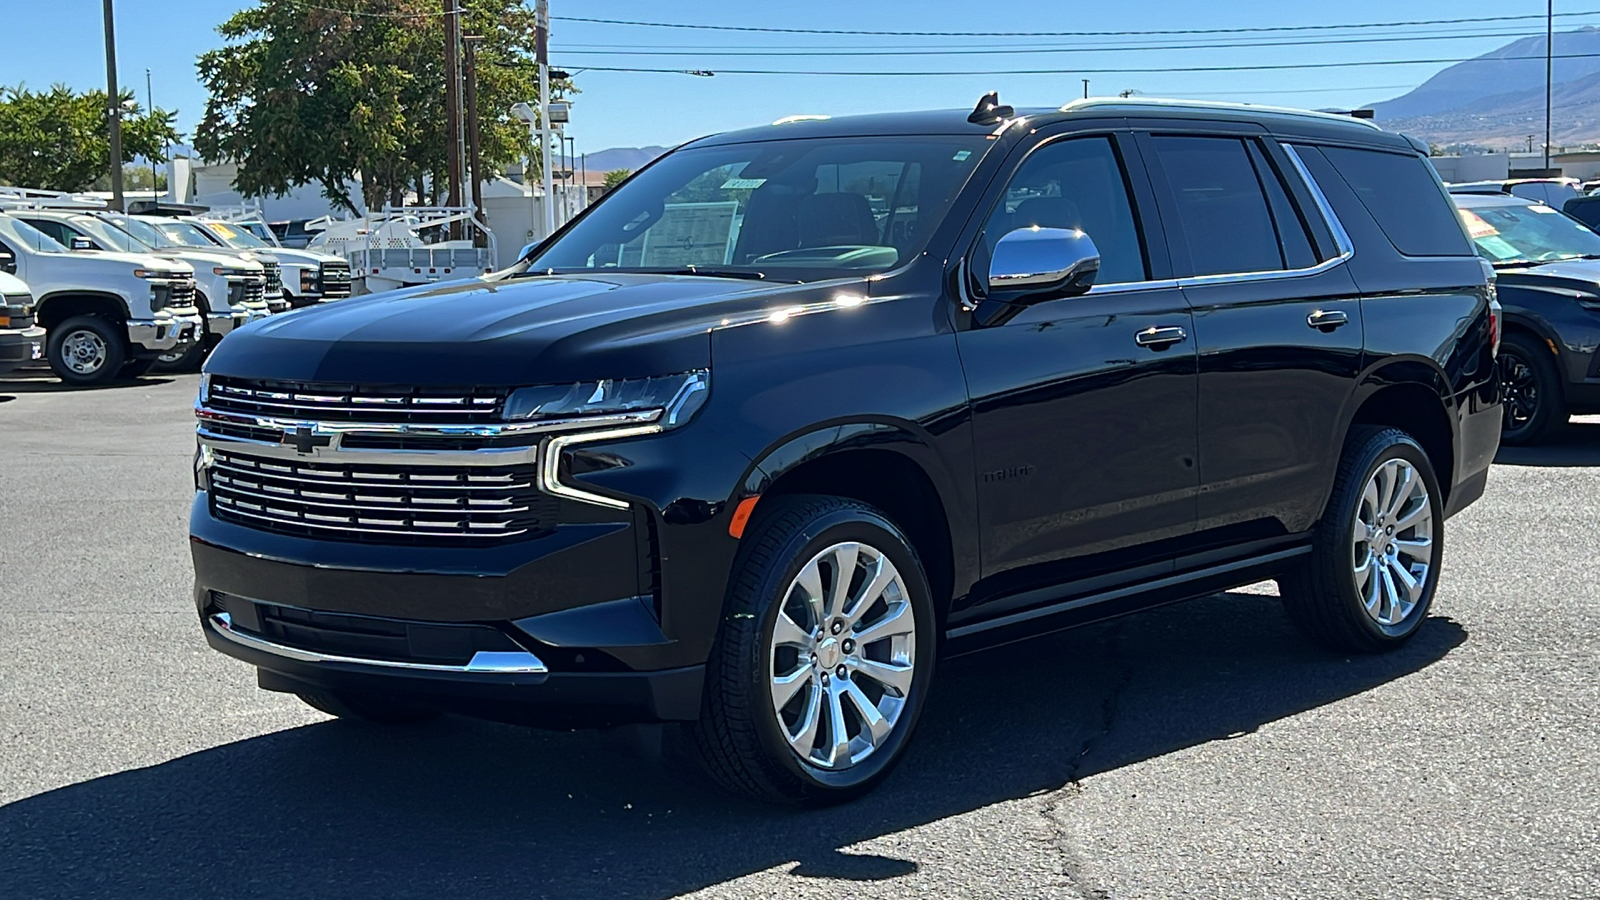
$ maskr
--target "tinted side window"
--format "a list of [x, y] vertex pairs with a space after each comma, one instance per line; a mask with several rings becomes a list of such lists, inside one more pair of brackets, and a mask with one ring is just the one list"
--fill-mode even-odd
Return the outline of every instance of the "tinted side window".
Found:
[[1419, 156], [1325, 146], [1322, 152], [1355, 193], [1397, 250], [1406, 256], [1465, 256], [1474, 253], [1450, 201], [1441, 190], [1427, 161]]
[[1030, 155], [1011, 179], [1001, 203], [997, 204], [985, 227], [984, 238], [991, 252], [998, 240], [1010, 231], [1031, 226], [1080, 229], [1092, 239], [1101, 256], [1097, 284], [1127, 283], [1147, 280], [1147, 268], [1124, 172], [1110, 137], [1092, 137], [1064, 140], [1044, 145]]
[[1318, 262], [1312, 245], [1304, 218], [1289, 197], [1280, 172], [1270, 163], [1258, 142], [1250, 141], [1247, 145], [1251, 158], [1268, 199], [1270, 209], [1276, 228], [1285, 267], [1291, 269], [1310, 268]]
[[1175, 212], [1194, 275], [1232, 274], [1279, 270], [1285, 268], [1275, 225], [1259, 178], [1243, 141], [1232, 138], [1192, 137], [1154, 137], [1152, 142], [1176, 204]]

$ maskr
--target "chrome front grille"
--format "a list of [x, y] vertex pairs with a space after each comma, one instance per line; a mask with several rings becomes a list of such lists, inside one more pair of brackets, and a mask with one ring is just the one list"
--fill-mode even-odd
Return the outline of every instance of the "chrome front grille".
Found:
[[249, 281], [244, 283], [243, 287], [241, 303], [262, 303], [265, 299], [266, 290], [264, 281]]
[[320, 295], [325, 299], [337, 299], [349, 297], [351, 293], [351, 275], [350, 266], [346, 263], [324, 263], [320, 268], [318, 287]]
[[176, 280], [169, 282], [169, 289], [167, 307], [172, 308], [185, 308], [194, 306], [196, 295], [196, 286], [193, 279], [180, 281]]
[[538, 489], [535, 466], [415, 466], [296, 461], [219, 449], [212, 452], [212, 463], [207, 471], [213, 512], [219, 519], [284, 534], [340, 540], [456, 546], [477, 542], [488, 543], [535, 534], [554, 525], [557, 500]]
[[501, 408], [509, 390], [503, 388], [374, 386], [268, 381], [214, 376], [206, 406], [216, 411], [246, 415], [322, 422], [401, 423], [440, 425], [492, 424], [500, 421]]
[[264, 263], [266, 280], [265, 293], [268, 298], [280, 298], [283, 294], [280, 265], [276, 262]]

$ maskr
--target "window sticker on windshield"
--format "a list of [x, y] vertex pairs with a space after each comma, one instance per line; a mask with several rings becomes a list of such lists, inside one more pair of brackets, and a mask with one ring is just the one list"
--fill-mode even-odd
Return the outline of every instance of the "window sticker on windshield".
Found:
[[236, 237], [236, 233], [227, 226], [220, 223], [211, 223], [211, 228], [226, 240], [230, 240]]
[[1476, 240], [1496, 235], [1499, 233], [1497, 229], [1471, 210], [1459, 209], [1461, 217], [1467, 228], [1472, 239]]
[[731, 178], [721, 185], [721, 190], [752, 190], [760, 187], [768, 180], [764, 178]]
[[1533, 212], [1543, 214], [1558, 214], [1560, 213], [1556, 210], [1547, 206], [1539, 205], [1533, 205], [1531, 208]]
[[956, 152], [953, 157], [953, 161], [962, 162], [969, 158], [972, 154], [970, 150], [963, 149]]

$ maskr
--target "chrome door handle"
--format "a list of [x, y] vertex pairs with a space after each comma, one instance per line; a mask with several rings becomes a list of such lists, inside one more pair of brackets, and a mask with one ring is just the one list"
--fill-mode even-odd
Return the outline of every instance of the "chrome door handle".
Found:
[[1135, 342], [1140, 346], [1147, 347], [1158, 351], [1163, 350], [1172, 345], [1184, 341], [1187, 335], [1183, 328], [1174, 326], [1162, 327], [1152, 327], [1135, 333]]
[[1307, 318], [1308, 326], [1321, 330], [1326, 333], [1330, 333], [1339, 327], [1348, 323], [1349, 319], [1345, 312], [1337, 310], [1326, 311], [1322, 310], [1315, 310]]

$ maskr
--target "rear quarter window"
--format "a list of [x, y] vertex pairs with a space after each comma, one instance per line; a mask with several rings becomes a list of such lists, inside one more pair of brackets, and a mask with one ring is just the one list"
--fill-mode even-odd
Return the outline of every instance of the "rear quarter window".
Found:
[[1470, 256], [1473, 251], [1451, 202], [1439, 185], [1429, 164], [1422, 157], [1387, 152], [1323, 146], [1321, 151], [1351, 188], [1397, 250], [1406, 256]]

